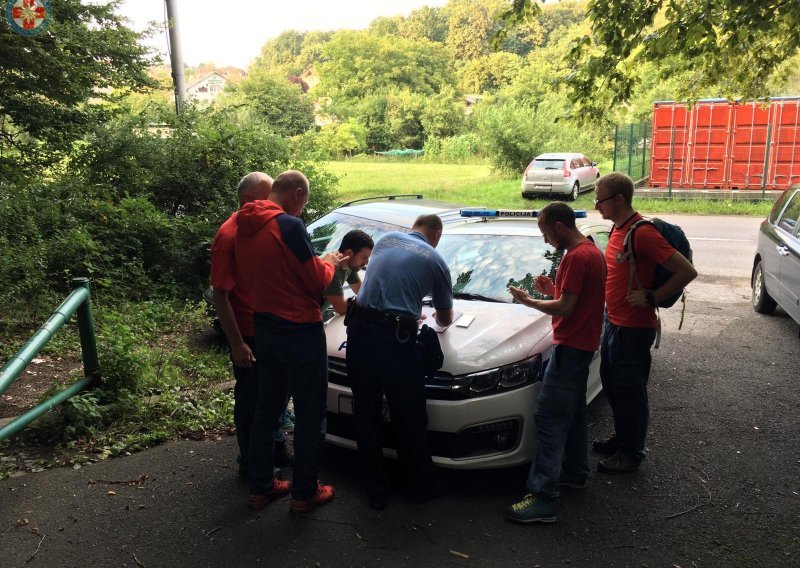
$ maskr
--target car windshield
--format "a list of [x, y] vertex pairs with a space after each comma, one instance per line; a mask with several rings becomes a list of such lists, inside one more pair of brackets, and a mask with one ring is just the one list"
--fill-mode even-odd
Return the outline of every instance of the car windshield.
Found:
[[510, 285], [524, 289], [537, 298], [544, 297], [533, 289], [533, 279], [539, 275], [546, 275], [554, 279], [556, 270], [563, 254], [545, 243], [544, 238], [540, 236], [462, 235], [452, 235], [444, 234], [437, 248], [450, 268], [454, 294], [467, 299], [485, 299], [494, 301], [512, 303], [512, 297], [508, 291]]
[[540, 160], [538, 159], [533, 161], [533, 169], [538, 170], [551, 170], [556, 169], [558, 170], [563, 169], [564, 164], [564, 160], [558, 160], [554, 159], [550, 160]]
[[313, 222], [307, 228], [315, 253], [321, 255], [338, 249], [345, 234], [354, 229], [359, 229], [366, 232], [375, 241], [386, 232], [397, 231], [408, 232], [408, 228], [403, 227], [384, 222], [332, 212]]

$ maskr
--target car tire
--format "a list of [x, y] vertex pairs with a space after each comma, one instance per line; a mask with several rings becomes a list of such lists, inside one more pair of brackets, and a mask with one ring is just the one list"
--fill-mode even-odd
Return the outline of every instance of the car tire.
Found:
[[754, 270], [751, 283], [752, 293], [752, 305], [754, 310], [759, 313], [766, 314], [772, 313], [776, 307], [776, 301], [771, 297], [767, 291], [764, 281], [763, 263], [759, 260]]
[[574, 185], [570, 194], [570, 200], [573, 201], [577, 200], [578, 196], [580, 192], [580, 186], [579, 182], [576, 181]]

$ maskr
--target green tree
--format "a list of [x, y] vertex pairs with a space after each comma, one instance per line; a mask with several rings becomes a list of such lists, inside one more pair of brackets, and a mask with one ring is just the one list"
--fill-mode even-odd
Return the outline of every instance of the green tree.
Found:
[[456, 59], [466, 61], [488, 54], [491, 50], [490, 39], [499, 28], [498, 24], [495, 18], [503, 4], [503, 0], [450, 0], [445, 7], [448, 20], [448, 30], [445, 43]]
[[451, 87], [444, 87], [441, 92], [428, 98], [422, 108], [419, 119], [426, 138], [433, 137], [445, 138], [460, 133], [463, 129], [466, 121], [465, 112], [465, 100]]
[[452, 82], [448, 54], [441, 45], [424, 40], [410, 40], [395, 36], [379, 36], [365, 32], [342, 31], [336, 33], [323, 48], [323, 54], [327, 60], [320, 65], [320, 82], [316, 89], [316, 95], [329, 96], [342, 102], [356, 100], [378, 92], [385, 92], [390, 88], [405, 88], [421, 94], [432, 94], [439, 91], [442, 86]]
[[319, 149], [326, 153], [328, 157], [340, 158], [344, 155], [365, 150], [367, 146], [367, 136], [368, 132], [366, 127], [354, 119], [350, 119], [345, 122], [328, 124], [322, 127], [317, 137], [317, 142]]
[[14, 178], [12, 164], [21, 164], [39, 176], [41, 165], [54, 161], [94, 123], [107, 119], [113, 109], [106, 102], [113, 99], [118, 90], [143, 90], [155, 84], [147, 76], [147, 67], [152, 63], [147, 50], [138, 43], [142, 36], [131, 30], [115, 12], [119, 1], [91, 5], [77, 0], [62, 0], [52, 3], [53, 16], [49, 29], [38, 36], [26, 37], [16, 34], [6, 25], [0, 25], [0, 148], [9, 146], [12, 150], [3, 152], [0, 167], [0, 180]]
[[425, 6], [414, 11], [398, 25], [398, 30], [400, 35], [408, 39], [424, 39], [433, 42], [444, 42], [447, 34], [448, 24], [442, 9], [437, 7], [429, 7]]
[[314, 109], [310, 98], [302, 93], [299, 85], [288, 81], [258, 66], [235, 88], [227, 104], [243, 104], [250, 112], [252, 116], [268, 125], [276, 132], [284, 136], [292, 136], [300, 134], [312, 127], [314, 123]]
[[494, 92], [501, 88], [510, 84], [517, 78], [523, 66], [523, 59], [518, 55], [503, 51], [499, 51], [474, 59], [466, 64], [461, 72], [460, 87], [463, 92], [477, 94]]

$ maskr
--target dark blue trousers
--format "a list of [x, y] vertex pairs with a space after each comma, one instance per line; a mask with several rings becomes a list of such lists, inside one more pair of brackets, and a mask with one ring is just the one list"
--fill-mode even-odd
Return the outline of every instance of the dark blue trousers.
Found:
[[291, 395], [294, 401], [295, 417], [294, 444], [295, 460], [293, 469], [292, 496], [296, 499], [310, 499], [316, 492], [320, 456], [324, 439], [324, 425], [327, 385], [327, 356], [326, 341], [322, 323], [308, 324], [293, 324], [266, 314], [257, 313], [254, 317], [256, 332], [256, 358], [259, 364], [259, 383], [258, 400], [252, 426], [250, 445], [250, 465], [251, 493], [255, 494], [269, 492], [273, 483], [274, 452], [272, 434], [279, 428], [287, 397]]
[[633, 457], [640, 460], [645, 458], [644, 451], [649, 419], [649, 405], [647, 387], [652, 359], [650, 349], [655, 339], [656, 330], [647, 328], [628, 328], [615, 325], [605, 317], [601, 349], [601, 376], [602, 386], [613, 412], [615, 435], [619, 448]]
[[586, 395], [589, 367], [595, 352], [575, 349], [560, 345], [555, 345], [541, 384], [536, 412], [534, 416], [537, 430], [537, 452], [527, 480], [527, 488], [535, 495], [543, 500], [551, 501], [559, 498], [558, 483], [561, 477], [579, 483], [588, 478]]
[[370, 322], [354, 317], [347, 325], [347, 370], [353, 394], [355, 430], [358, 449], [359, 465], [368, 493], [385, 491], [382, 451], [381, 428], [383, 417], [383, 395], [385, 394], [391, 422], [397, 433], [397, 453], [406, 478], [416, 487], [426, 487], [434, 480], [434, 469], [427, 438], [427, 417], [424, 373], [415, 358], [415, 338], [413, 332], [406, 343], [399, 341], [395, 323]]
[[[249, 368], [238, 367], [234, 365], [233, 370], [235, 380], [234, 393], [234, 422], [239, 450], [237, 461], [240, 465], [249, 466], [249, 449], [251, 428], [258, 400], [258, 360]], [[273, 440], [278, 443], [287, 441], [283, 431], [279, 428], [273, 432]], [[243, 337], [244, 341], [255, 354], [255, 337]], [[283, 421], [283, 414], [280, 420]]]

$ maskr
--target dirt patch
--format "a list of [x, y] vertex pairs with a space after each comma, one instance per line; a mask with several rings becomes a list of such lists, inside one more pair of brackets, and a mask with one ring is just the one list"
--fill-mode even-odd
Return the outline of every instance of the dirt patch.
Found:
[[80, 357], [55, 357], [47, 355], [40, 355], [33, 360], [0, 398], [0, 419], [15, 417], [31, 409], [40, 401], [43, 394], [56, 382], [71, 383], [81, 374], [82, 364]]

